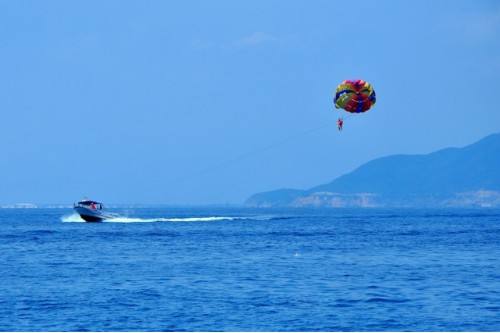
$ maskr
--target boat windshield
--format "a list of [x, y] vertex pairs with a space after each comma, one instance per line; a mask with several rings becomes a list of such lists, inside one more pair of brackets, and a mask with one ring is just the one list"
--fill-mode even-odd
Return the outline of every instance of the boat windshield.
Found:
[[89, 200], [83, 200], [81, 201], [80, 201], [76, 204], [73, 206], [78, 206], [92, 209], [97, 210], [102, 210], [104, 207], [105, 206], [101, 203], [95, 201]]

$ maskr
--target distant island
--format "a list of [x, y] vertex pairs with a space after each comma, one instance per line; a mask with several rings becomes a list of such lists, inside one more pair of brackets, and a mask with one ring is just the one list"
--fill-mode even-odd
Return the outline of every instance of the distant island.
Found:
[[38, 206], [32, 203], [17, 203], [15, 204], [6, 204], [0, 205], [0, 208], [3, 209], [31, 209], [38, 208]]
[[326, 184], [314, 187], [308, 190], [284, 189], [254, 194], [245, 201], [245, 206], [256, 207], [500, 207], [500, 132], [486, 137], [478, 142], [462, 148], [446, 148], [433, 153], [422, 155], [392, 155], [373, 160], [362, 165], [353, 171]]

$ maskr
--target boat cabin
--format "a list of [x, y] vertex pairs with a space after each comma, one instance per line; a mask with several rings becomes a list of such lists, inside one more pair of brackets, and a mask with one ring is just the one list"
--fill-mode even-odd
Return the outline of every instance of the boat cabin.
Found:
[[105, 207], [104, 206], [102, 203], [91, 200], [83, 200], [74, 205], [75, 207], [77, 206], [86, 208], [94, 210], [101, 210]]

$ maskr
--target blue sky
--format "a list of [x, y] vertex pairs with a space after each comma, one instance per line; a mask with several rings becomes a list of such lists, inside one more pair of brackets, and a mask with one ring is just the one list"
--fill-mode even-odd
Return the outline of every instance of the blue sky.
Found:
[[[393, 154], [425, 154], [450, 146], [458, 148], [500, 131], [500, 2], [483, 0], [401, 1], [232, 1], [37, 1], [0, 1], [0, 148], [2, 155], [0, 186], [0, 204], [24, 202], [69, 204], [85, 196], [109, 203], [196, 204], [240, 203], [253, 193], [281, 188], [306, 189], [330, 181], [375, 158]], [[333, 91], [342, 80], [362, 78], [374, 85], [378, 103], [366, 114], [351, 116], [332, 107]], [[339, 133], [334, 123], [339, 116], [345, 116], [344, 132]]]

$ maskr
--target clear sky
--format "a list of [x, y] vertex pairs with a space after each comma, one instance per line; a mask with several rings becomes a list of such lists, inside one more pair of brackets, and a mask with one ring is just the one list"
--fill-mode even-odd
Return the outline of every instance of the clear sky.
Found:
[[[0, 0], [0, 204], [24, 202], [70, 204], [85, 196], [108, 203], [195, 204], [241, 203], [253, 193], [281, 188], [305, 189], [331, 181], [370, 160], [393, 154], [424, 154], [448, 147], [462, 147], [500, 130], [500, 2], [491, 0], [327, 1], [256, 0], [168, 1], [99, 1]], [[351, 116], [333, 108], [333, 91], [341, 81], [362, 77], [375, 87], [378, 104], [365, 114]], [[340, 115], [345, 117], [344, 131], [339, 134], [334, 123]]]

